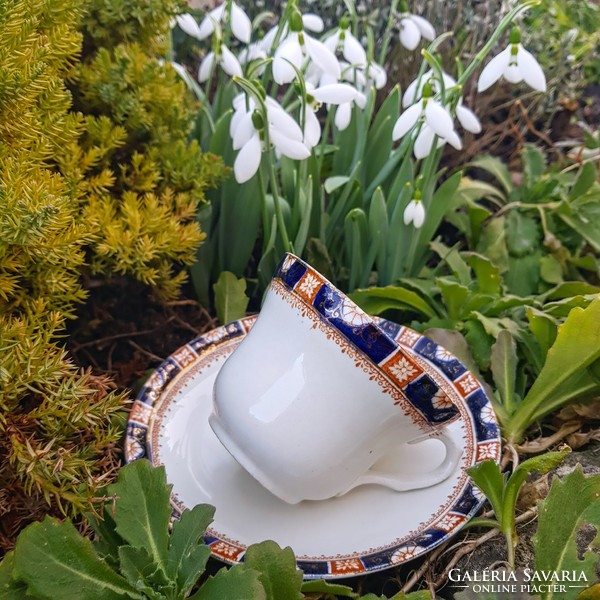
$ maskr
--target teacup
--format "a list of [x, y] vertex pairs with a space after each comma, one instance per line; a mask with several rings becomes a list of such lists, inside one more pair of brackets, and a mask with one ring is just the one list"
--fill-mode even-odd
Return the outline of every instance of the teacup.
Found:
[[[445, 480], [455, 469], [462, 452], [443, 428], [458, 417], [458, 409], [450, 402], [437, 402], [441, 391], [414, 356], [385, 334], [375, 321], [321, 275], [296, 256], [287, 253], [277, 269], [256, 322], [247, 336], [223, 365], [215, 381], [213, 412], [208, 419], [213, 431], [227, 450], [250, 474], [275, 495], [288, 503], [333, 498], [363, 484], [377, 484], [401, 491], [431, 486]], [[372, 466], [402, 444], [419, 442], [432, 437], [445, 445], [445, 458], [434, 470], [411, 477], [374, 471]]]

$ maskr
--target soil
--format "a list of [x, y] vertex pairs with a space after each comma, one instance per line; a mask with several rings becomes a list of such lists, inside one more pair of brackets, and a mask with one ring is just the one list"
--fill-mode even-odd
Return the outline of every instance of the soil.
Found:
[[180, 299], [162, 304], [152, 294], [148, 287], [126, 278], [107, 281], [88, 280], [85, 286], [88, 292], [88, 301], [79, 308], [76, 319], [70, 324], [67, 343], [72, 357], [79, 366], [92, 368], [96, 374], [104, 374], [111, 377], [119, 389], [136, 391], [154, 368], [177, 349], [199, 335], [217, 326], [217, 321], [193, 297], [193, 292], [190, 287], [184, 287]]

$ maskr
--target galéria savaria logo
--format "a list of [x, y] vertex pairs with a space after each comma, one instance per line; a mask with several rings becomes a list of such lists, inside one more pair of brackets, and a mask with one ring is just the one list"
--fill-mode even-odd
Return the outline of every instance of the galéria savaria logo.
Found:
[[523, 593], [530, 594], [565, 593], [570, 589], [586, 589], [589, 585], [586, 575], [583, 571], [569, 570], [561, 570], [557, 571], [526, 569], [516, 571], [496, 570], [464, 571], [455, 567], [448, 572], [449, 586], [456, 588], [467, 588], [476, 593], [510, 593], [514, 594]]

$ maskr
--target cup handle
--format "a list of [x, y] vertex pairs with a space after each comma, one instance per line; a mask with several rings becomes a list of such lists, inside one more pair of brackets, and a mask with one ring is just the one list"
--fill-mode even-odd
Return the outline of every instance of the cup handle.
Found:
[[359, 485], [370, 484], [382, 485], [397, 491], [407, 491], [429, 487], [437, 484], [448, 478], [455, 469], [462, 455], [462, 449], [458, 447], [451, 435], [443, 431], [434, 436], [426, 435], [408, 443], [415, 444], [428, 439], [437, 439], [445, 445], [446, 455], [442, 463], [432, 471], [415, 477], [395, 475], [391, 473], [385, 473], [374, 470], [370, 470], [360, 477], [347, 489], [338, 495], [342, 495]]

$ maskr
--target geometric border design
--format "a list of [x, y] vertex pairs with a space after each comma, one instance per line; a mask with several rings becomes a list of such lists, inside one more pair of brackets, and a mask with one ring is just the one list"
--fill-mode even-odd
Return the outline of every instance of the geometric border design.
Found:
[[[458, 532], [477, 512], [485, 499], [465, 473], [456, 488], [451, 500], [431, 523], [419, 528], [415, 534], [368, 553], [336, 557], [298, 557], [297, 563], [307, 579], [349, 577], [382, 570], [407, 562], [431, 550]], [[461, 412], [472, 438], [469, 443], [472, 448], [472, 465], [491, 458], [499, 463], [501, 451], [500, 434], [496, 418], [488, 398], [479, 383], [472, 389], [471, 383], [465, 386], [467, 370], [461, 362], [431, 340], [410, 329], [379, 318], [374, 318], [378, 325], [394, 342], [399, 344], [424, 367], [434, 367], [433, 381], [435, 385], [452, 389], [455, 397], [462, 397]], [[132, 407], [126, 430], [125, 445], [125, 459], [127, 463], [143, 458], [152, 459], [152, 443], [149, 433], [156, 414], [153, 409], [176, 377], [203, 359], [208, 359], [219, 348], [245, 337], [256, 320], [257, 316], [251, 316], [213, 330], [196, 338], [177, 351], [157, 368], [145, 383]], [[204, 540], [215, 557], [229, 564], [236, 564], [243, 561], [246, 548], [242, 543], [230, 540], [209, 528]], [[173, 518], [178, 518], [181, 508], [179, 502], [173, 497]]]
[[412, 360], [411, 353], [406, 351], [400, 343], [379, 326], [378, 319], [370, 316], [312, 267], [293, 254], [286, 253], [277, 268], [270, 287], [293, 304], [301, 303], [312, 312], [311, 317], [319, 319], [322, 329], [332, 331], [343, 340], [342, 347], [351, 349], [355, 355], [360, 355], [400, 392], [402, 406], [407, 413], [412, 413], [413, 419], [427, 427], [449, 423], [459, 417], [458, 409], [452, 402], [434, 403], [433, 398], [438, 389], [424, 370]]

